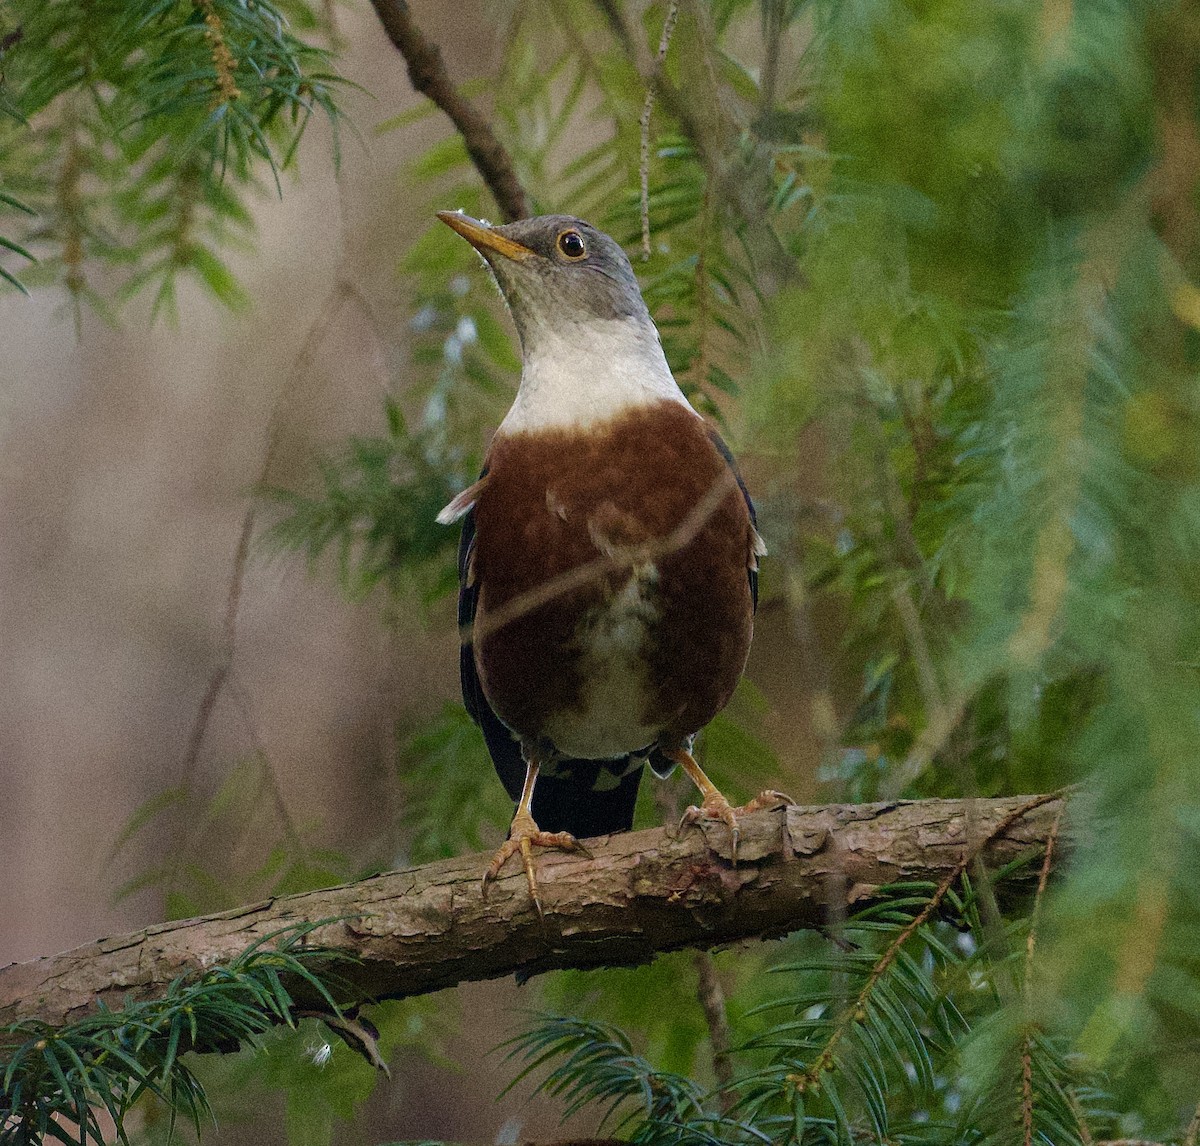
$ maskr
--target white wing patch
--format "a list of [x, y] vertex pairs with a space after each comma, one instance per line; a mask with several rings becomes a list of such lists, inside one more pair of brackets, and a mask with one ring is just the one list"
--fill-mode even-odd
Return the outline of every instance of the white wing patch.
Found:
[[446, 525], [452, 524], [462, 518], [475, 504], [480, 493], [486, 484], [488, 478], [485, 476], [462, 491], [455, 497], [438, 513], [436, 520], [439, 524]]
[[768, 554], [768, 549], [764, 540], [755, 527], [751, 526], [751, 548], [750, 553], [749, 568], [754, 571], [758, 571], [758, 559]]

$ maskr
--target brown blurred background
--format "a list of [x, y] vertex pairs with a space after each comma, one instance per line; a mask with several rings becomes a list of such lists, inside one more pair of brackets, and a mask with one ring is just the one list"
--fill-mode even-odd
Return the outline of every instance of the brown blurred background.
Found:
[[[257, 203], [257, 250], [234, 258], [234, 269], [255, 302], [248, 314], [231, 316], [197, 291], [180, 296], [180, 326], [148, 325], [148, 307], [138, 303], [116, 330], [85, 311], [78, 334], [61, 295], [46, 290], [27, 300], [9, 292], [0, 302], [5, 341], [0, 406], [0, 964], [53, 952], [162, 918], [161, 893], [150, 890], [113, 902], [121, 883], [163, 861], [174, 841], [152, 827], [113, 860], [113, 842], [139, 804], [178, 781], [189, 732], [222, 646], [221, 625], [242, 519], [262, 465], [269, 420], [282, 391], [279, 468], [302, 470], [321, 449], [351, 434], [381, 431], [383, 393], [405, 384], [406, 286], [396, 267], [415, 235], [432, 223], [404, 194], [403, 166], [450, 128], [440, 115], [398, 132], [375, 136], [373, 125], [416, 103], [401, 61], [366, 4], [337, 10], [346, 49], [341, 71], [369, 94], [346, 91], [342, 104], [366, 142], [346, 136], [342, 172], [334, 178], [327, 130], [317, 122], [304, 143], [300, 179]], [[256, 550], [245, 581], [231, 687], [221, 695], [197, 763], [195, 787], [209, 791], [234, 760], [263, 745], [271, 757], [289, 815], [330, 848], [382, 830], [395, 811], [392, 729], [398, 719], [416, 723], [457, 695], [455, 633], [383, 625], [384, 600], [347, 603], [329, 575], [311, 577], [298, 557], [267, 559]], [[465, 986], [459, 1001], [469, 1029], [447, 1048], [471, 1073], [457, 1073], [405, 1055], [368, 1104], [372, 1140], [432, 1136], [481, 1140], [555, 1134], [557, 1113], [520, 1093], [493, 1101], [510, 1075], [500, 1056], [483, 1057], [536, 1000], [510, 983]], [[815, 754], [786, 665], [797, 663], [783, 614], [763, 618], [751, 673], [776, 705], [766, 725], [796, 788]], [[452, 75], [463, 80], [489, 69], [497, 41], [485, 18], [455, 19], [456, 4], [427, 1], [413, 6], [424, 28], [441, 44]], [[339, 276], [355, 285], [374, 315], [352, 298], [329, 319], [328, 293]], [[308, 332], [328, 319], [326, 336], [298, 370], [297, 357]], [[272, 1141], [229, 1124], [209, 1141]]]

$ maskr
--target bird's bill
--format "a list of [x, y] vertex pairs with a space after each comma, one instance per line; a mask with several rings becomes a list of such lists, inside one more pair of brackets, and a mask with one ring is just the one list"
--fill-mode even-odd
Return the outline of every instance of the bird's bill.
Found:
[[446, 211], [438, 211], [437, 217], [463, 237], [482, 254], [494, 252], [514, 261], [522, 261], [534, 256], [535, 252], [524, 246], [500, 234], [489, 225], [460, 212]]

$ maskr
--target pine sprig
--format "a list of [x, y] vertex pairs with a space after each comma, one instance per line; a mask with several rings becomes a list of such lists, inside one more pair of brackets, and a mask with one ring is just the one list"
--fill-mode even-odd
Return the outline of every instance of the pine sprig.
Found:
[[[16, 194], [45, 217], [29, 234], [32, 252], [49, 251], [32, 283], [54, 275], [79, 300], [105, 305], [87, 286], [86, 267], [94, 263], [127, 270], [119, 294], [126, 298], [153, 287], [153, 314], [173, 314], [179, 276], [190, 275], [226, 306], [241, 307], [248, 301], [227, 266], [228, 248], [246, 240], [250, 220], [243, 201], [268, 172], [278, 194], [311, 116], [321, 114], [333, 124], [336, 163], [338, 112], [334, 93], [344, 83], [333, 73], [331, 53], [296, 36], [279, 8], [266, 1], [247, 5], [239, 0], [143, 0], [134, 4], [95, 4], [81, 20], [76, 5], [60, 0], [43, 3], [8, 0], [3, 14], [21, 33], [4, 57], [3, 96], [14, 113], [0, 126], [0, 172]], [[6, 196], [0, 207], [16, 205]]]
[[336, 1015], [341, 1014], [327, 986], [334, 981], [327, 953], [302, 947], [305, 938], [318, 924], [308, 924], [265, 935], [227, 964], [210, 968], [200, 978], [177, 978], [162, 999], [128, 1003], [118, 1012], [102, 1007], [96, 1015], [56, 1029], [39, 1022], [18, 1022], [0, 1030], [5, 1059], [0, 1062], [0, 1145], [30, 1146], [48, 1139], [69, 1143], [104, 1142], [100, 1113], [108, 1115], [120, 1143], [130, 1144], [125, 1122], [130, 1110], [146, 1094], [166, 1105], [173, 1121], [182, 1115], [197, 1131], [212, 1112], [203, 1085], [182, 1057], [188, 1051], [228, 1050], [254, 1044], [277, 1023], [294, 1027], [292, 985], [300, 985]]
[[[601, 1127], [611, 1121], [617, 1130], [640, 1118], [644, 1124], [678, 1124], [703, 1113], [700, 1087], [690, 1079], [658, 1070], [634, 1052], [627, 1037], [617, 1029], [601, 1022], [547, 1015], [509, 1043], [508, 1058], [524, 1060], [524, 1065], [508, 1088], [557, 1059], [561, 1059], [536, 1085], [536, 1090], [562, 1099], [565, 1118], [590, 1105], [601, 1107]], [[636, 1135], [634, 1141], [654, 1141]]]
[[396, 592], [424, 573], [423, 592], [428, 599], [445, 593], [453, 583], [444, 566], [457, 545], [453, 533], [436, 523], [436, 516], [454, 493], [445, 475], [431, 461], [424, 442], [410, 433], [399, 407], [390, 401], [387, 405], [388, 433], [384, 436], [353, 439], [338, 456], [323, 459], [319, 466], [319, 489], [309, 493], [271, 487], [263, 493], [285, 512], [267, 535], [266, 544], [273, 549], [301, 549], [313, 563], [329, 550], [335, 553], [339, 581], [352, 596], [359, 599], [384, 582]]
[[[630, 1037], [611, 1024], [562, 1016], [541, 1017], [509, 1046], [526, 1062], [520, 1077], [548, 1068], [538, 1088], [563, 1099], [568, 1114], [590, 1107], [637, 1142], [752, 1141], [757, 1139], [807, 1146], [865, 1140], [943, 1146], [1010, 1141], [1012, 1126], [1020, 1124], [1019, 1052], [1026, 1029], [997, 1034], [1008, 1010], [997, 1010], [1017, 944], [994, 948], [984, 942], [969, 880], [960, 895], [947, 884], [895, 884], [884, 901], [850, 918], [834, 948], [771, 968], [791, 987], [745, 1016], [758, 1029], [737, 1046], [732, 1109], [723, 1115], [717, 1107], [718, 1094], [702, 1091], [692, 1080], [664, 1073], [634, 1051]], [[1072, 1062], [1055, 1039], [1033, 1029], [1028, 1041], [1037, 1142], [1086, 1142], [1087, 1124], [1106, 1125], [1105, 1095], [1078, 1061]], [[940, 907], [953, 922], [933, 920]]]

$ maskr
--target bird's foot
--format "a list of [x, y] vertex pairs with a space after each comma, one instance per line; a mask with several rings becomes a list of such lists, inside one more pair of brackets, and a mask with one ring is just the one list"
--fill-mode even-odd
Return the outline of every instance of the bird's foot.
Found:
[[532, 900], [540, 918], [544, 918], [543, 910], [539, 895], [532, 850], [534, 846], [579, 853], [586, 858], [592, 858], [591, 853], [571, 834], [565, 831], [554, 833], [541, 830], [530, 815], [519, 812], [512, 821], [509, 837], [497, 851], [482, 877], [482, 895], [486, 899], [490, 883], [497, 878], [505, 863], [515, 854], [520, 854]]
[[726, 824], [729, 829], [731, 838], [731, 863], [736, 867], [740, 831], [738, 823], [739, 817], [758, 811], [794, 805], [795, 801], [784, 793], [774, 790], [765, 790], [744, 805], [734, 808], [719, 791], [714, 788], [707, 792], [701, 806], [690, 805], [684, 813], [679, 825], [680, 831], [703, 820], [717, 820]]

